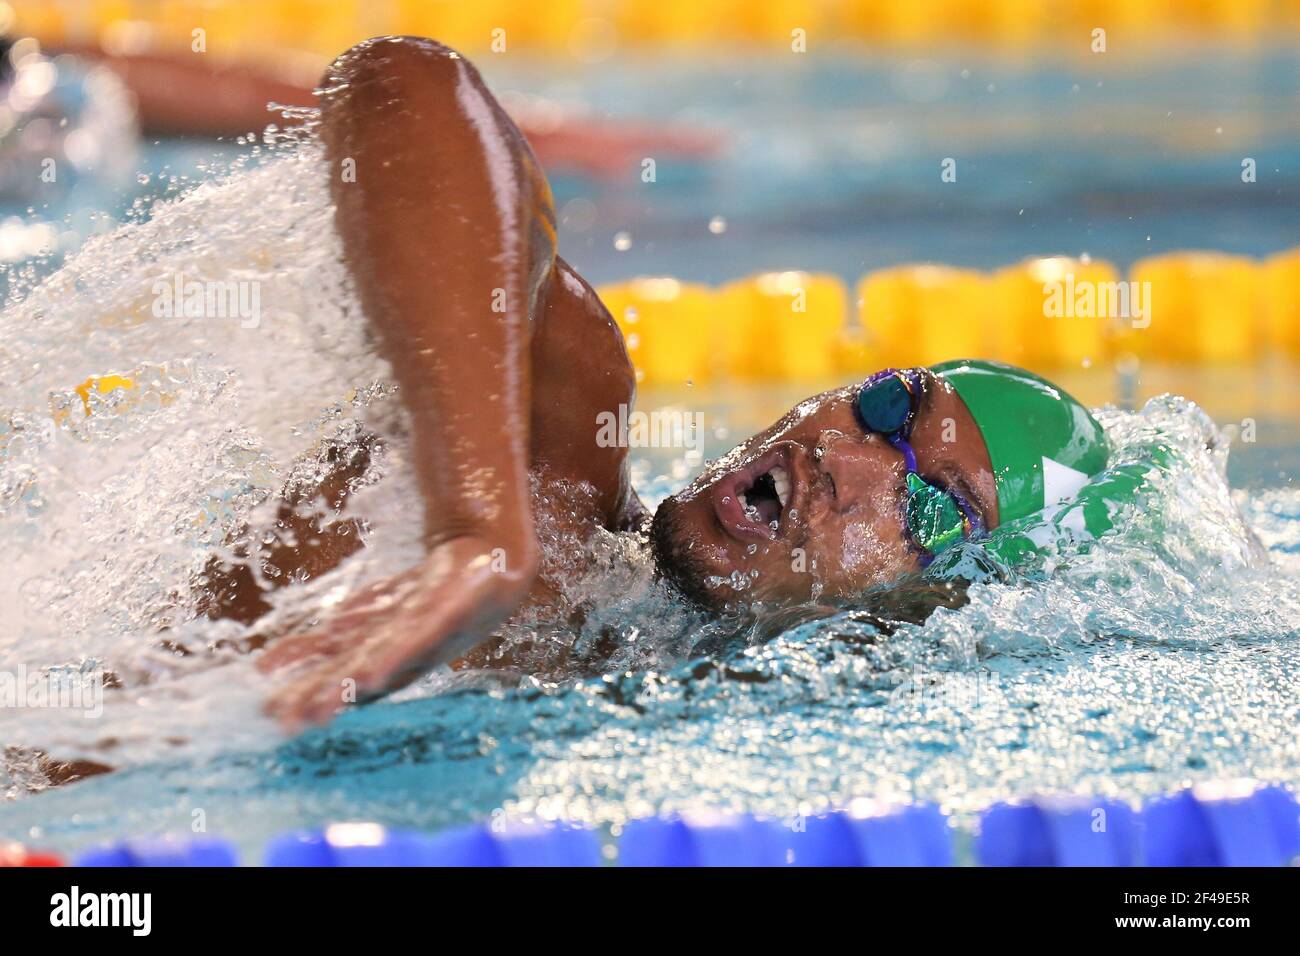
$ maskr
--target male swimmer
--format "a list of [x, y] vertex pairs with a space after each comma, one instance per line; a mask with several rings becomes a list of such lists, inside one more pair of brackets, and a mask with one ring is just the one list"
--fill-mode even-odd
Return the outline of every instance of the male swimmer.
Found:
[[[1040, 378], [1006, 366], [974, 361], [896, 370], [812, 397], [719, 460], [649, 517], [630, 484], [626, 448], [597, 443], [599, 415], [633, 403], [634, 378], [621, 333], [589, 285], [557, 254], [554, 210], [547, 182], [528, 144], [464, 57], [429, 39], [388, 37], [363, 42], [337, 59], [321, 84], [322, 134], [331, 167], [354, 160], [356, 177], [331, 177], [337, 225], [346, 258], [381, 352], [389, 360], [411, 419], [425, 518], [426, 557], [415, 569], [367, 589], [310, 632], [275, 639], [259, 662], [287, 682], [268, 707], [290, 729], [325, 721], [340, 709], [348, 680], [364, 700], [383, 694], [478, 646], [514, 614], [555, 601], [547, 569], [580, 567], [583, 553], [555, 554], [540, 546], [536, 528], [562, 529], [561, 540], [582, 541], [598, 529], [628, 532], [652, 551], [665, 578], [697, 603], [843, 601], [921, 571], [966, 539], [996, 540], [991, 533], [1071, 496], [1108, 464], [1103, 432], [1082, 405]], [[274, 553], [247, 557], [322, 571], [342, 559], [358, 537], [308, 533]], [[251, 574], [214, 583], [220, 612], [253, 621], [262, 601]], [[324, 496], [341, 514], [346, 504], [346, 477], [364, 469], [365, 461], [337, 463], [342, 480]], [[737, 570], [752, 584], [738, 593], [727, 582]]]

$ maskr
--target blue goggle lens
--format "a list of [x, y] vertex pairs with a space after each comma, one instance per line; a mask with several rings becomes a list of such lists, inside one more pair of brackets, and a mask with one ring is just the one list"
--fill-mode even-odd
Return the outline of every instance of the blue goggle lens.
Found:
[[902, 373], [890, 372], [864, 384], [857, 395], [856, 410], [860, 422], [867, 431], [883, 435], [908, 455], [909, 471], [906, 479], [908, 495], [905, 513], [907, 527], [915, 542], [932, 556], [960, 542], [971, 531], [971, 524], [954, 495], [929, 483], [916, 472], [907, 438], [908, 427], [914, 411], [914, 398], [912, 390]]
[[906, 383], [900, 376], [891, 374], [863, 386], [858, 395], [857, 408], [859, 418], [868, 431], [890, 436], [903, 429], [912, 413], [912, 395]]
[[908, 529], [916, 543], [933, 556], [963, 540], [969, 529], [966, 518], [953, 495], [928, 483], [914, 472], [907, 475], [908, 497], [905, 514]]

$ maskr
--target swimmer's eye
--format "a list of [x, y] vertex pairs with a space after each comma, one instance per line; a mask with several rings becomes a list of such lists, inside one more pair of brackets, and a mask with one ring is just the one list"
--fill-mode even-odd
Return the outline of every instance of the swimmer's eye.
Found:
[[889, 369], [877, 374], [862, 385], [854, 404], [854, 412], [865, 432], [879, 433], [904, 455], [907, 471], [907, 501], [905, 509], [906, 527], [914, 542], [931, 557], [968, 537], [979, 521], [965, 503], [951, 492], [928, 482], [919, 475], [915, 454], [908, 440], [916, 418], [922, 383], [918, 372]]
[[862, 386], [855, 401], [855, 413], [864, 430], [877, 433], [892, 440], [896, 436], [906, 439], [909, 435], [917, 412], [917, 397], [920, 392], [919, 375], [890, 369], [875, 375]]

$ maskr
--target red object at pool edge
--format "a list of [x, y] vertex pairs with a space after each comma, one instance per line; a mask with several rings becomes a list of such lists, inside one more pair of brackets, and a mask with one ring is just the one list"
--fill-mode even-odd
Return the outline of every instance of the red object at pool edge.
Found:
[[0, 844], [0, 867], [60, 867], [65, 865], [64, 861], [55, 854], [30, 851], [18, 844]]

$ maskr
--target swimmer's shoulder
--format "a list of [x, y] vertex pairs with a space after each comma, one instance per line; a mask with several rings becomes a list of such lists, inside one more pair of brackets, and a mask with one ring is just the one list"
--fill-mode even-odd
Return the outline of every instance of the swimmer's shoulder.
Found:
[[593, 289], [567, 262], [557, 256], [534, 321], [531, 355], [532, 380], [531, 455], [534, 467], [543, 466], [571, 481], [581, 483], [595, 490], [594, 503], [603, 525], [610, 529], [629, 526], [641, 511], [630, 482], [625, 443], [600, 441], [602, 420], [625, 420], [635, 400], [635, 376], [620, 329]]
[[556, 256], [554, 268], [534, 325], [534, 374], [566, 374], [585, 384], [593, 377], [606, 383], [602, 394], [615, 399], [615, 408], [620, 401], [630, 404], [635, 392], [635, 377], [622, 333], [616, 322], [593, 288], [562, 257]]

